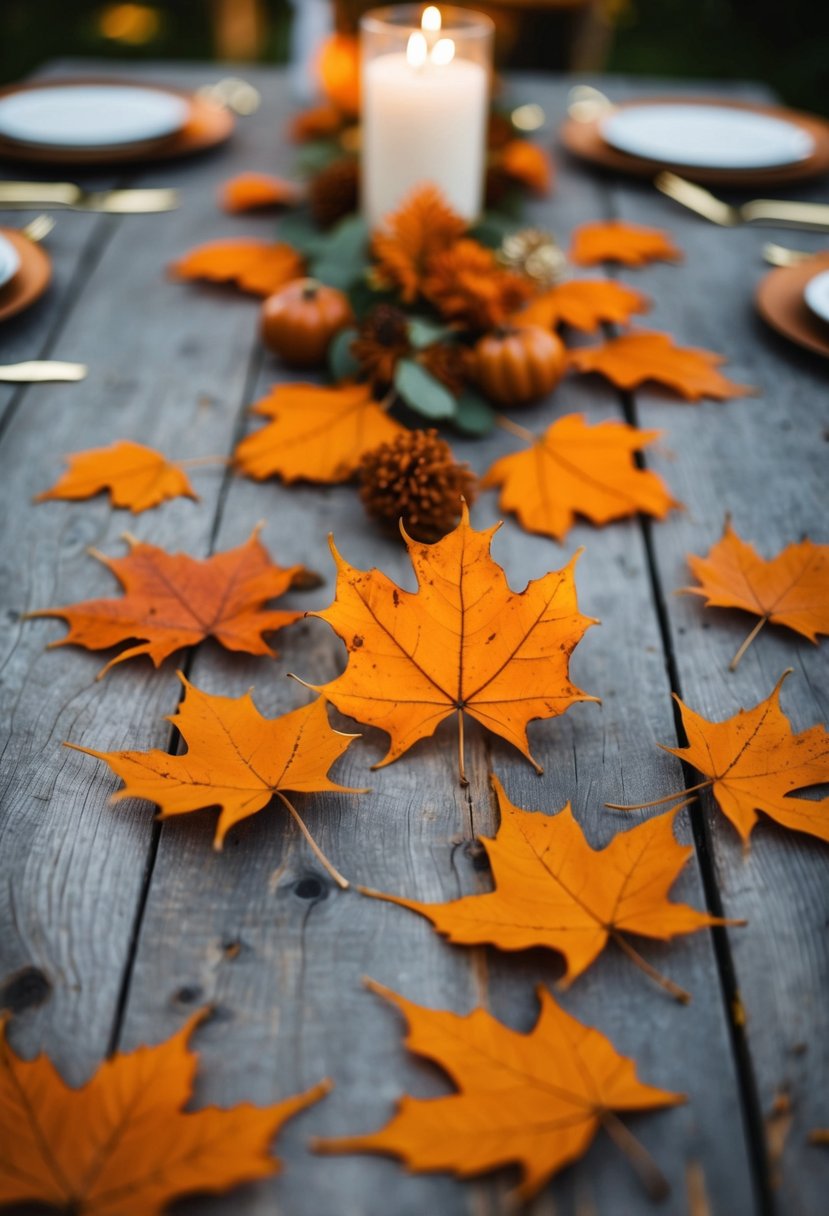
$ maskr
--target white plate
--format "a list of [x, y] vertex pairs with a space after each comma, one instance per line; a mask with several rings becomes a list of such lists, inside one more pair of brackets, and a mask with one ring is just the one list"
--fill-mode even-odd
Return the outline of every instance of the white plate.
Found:
[[728, 107], [687, 103], [668, 103], [621, 108], [600, 123], [601, 134], [607, 143], [626, 153], [663, 163], [730, 170], [773, 168], [793, 164], [808, 158], [814, 151], [814, 140], [811, 134], [786, 120], [756, 112]]
[[0, 135], [12, 140], [33, 145], [67, 148], [93, 148], [114, 147], [159, 139], [173, 134], [185, 125], [190, 110], [186, 100], [174, 94], [152, 89], [103, 84], [48, 87], [21, 91], [0, 99]]
[[829, 323], [829, 270], [817, 274], [808, 281], [804, 290], [804, 298], [807, 305], [813, 313], [825, 322]]
[[20, 256], [14, 245], [5, 237], [0, 234], [0, 287], [5, 286], [17, 273], [20, 267]]

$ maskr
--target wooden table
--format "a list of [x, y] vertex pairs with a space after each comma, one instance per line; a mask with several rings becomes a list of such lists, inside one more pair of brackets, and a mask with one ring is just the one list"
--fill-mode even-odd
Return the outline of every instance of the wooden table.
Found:
[[[353, 488], [256, 484], [215, 467], [194, 472], [201, 503], [179, 500], [133, 518], [104, 500], [32, 506], [31, 497], [55, 480], [63, 454], [125, 438], [148, 441], [174, 458], [229, 453], [249, 424], [246, 407], [284, 374], [257, 342], [257, 300], [166, 280], [167, 263], [207, 238], [274, 232], [273, 219], [223, 216], [216, 187], [242, 169], [291, 174], [294, 154], [283, 135], [291, 99], [279, 72], [245, 70], [264, 95], [264, 106], [220, 153], [117, 179], [181, 187], [182, 209], [156, 217], [62, 214], [48, 243], [56, 279], [46, 300], [0, 332], [1, 361], [49, 356], [89, 363], [86, 383], [0, 389], [2, 653], [3, 769], [0, 1002], [14, 1011], [10, 1040], [22, 1054], [46, 1050], [72, 1084], [82, 1082], [108, 1051], [162, 1040], [205, 1003], [216, 1013], [194, 1038], [202, 1060], [195, 1103], [271, 1102], [331, 1075], [335, 1092], [287, 1126], [278, 1143], [284, 1173], [221, 1198], [184, 1203], [181, 1212], [321, 1216], [492, 1216], [505, 1210], [512, 1172], [464, 1183], [442, 1175], [409, 1176], [393, 1159], [311, 1156], [308, 1138], [373, 1130], [387, 1120], [400, 1093], [445, 1093], [442, 1077], [405, 1053], [399, 1017], [360, 985], [367, 975], [424, 1004], [464, 1012], [479, 1002], [515, 1029], [528, 1030], [538, 1014], [533, 985], [561, 977], [559, 957], [543, 950], [515, 956], [449, 947], [416, 915], [333, 887], [293, 827], [274, 810], [244, 822], [215, 855], [210, 811], [158, 827], [147, 803], [107, 804], [117, 783], [105, 767], [60, 745], [66, 739], [98, 749], [167, 746], [180, 687], [171, 661], [158, 672], [136, 661], [95, 682], [103, 657], [72, 648], [46, 652], [63, 631], [56, 620], [22, 621], [25, 611], [113, 593], [113, 579], [87, 552], [124, 553], [123, 531], [199, 556], [241, 543], [257, 520], [277, 561], [315, 566], [327, 580], [321, 591], [292, 597], [300, 607], [325, 606], [333, 592], [327, 532], [355, 565], [376, 566], [411, 587], [403, 548], [368, 525]], [[797, 730], [827, 718], [829, 650], [769, 627], [731, 675], [726, 666], [751, 622], [672, 593], [688, 581], [684, 555], [705, 552], [721, 531], [724, 514], [767, 555], [803, 535], [827, 542], [827, 366], [765, 330], [751, 304], [768, 230], [720, 230], [672, 205], [645, 184], [598, 177], [561, 154], [556, 196], [528, 206], [528, 218], [565, 239], [579, 221], [613, 216], [668, 227], [687, 254], [682, 268], [662, 264], [621, 276], [654, 297], [650, 325], [729, 356], [728, 375], [761, 387], [760, 398], [689, 406], [655, 391], [623, 397], [586, 378], [574, 378], [521, 420], [534, 428], [557, 412], [583, 411], [592, 422], [615, 416], [665, 430], [663, 447], [647, 457], [687, 507], [664, 522], [575, 527], [562, 547], [505, 523], [493, 550], [517, 588], [584, 548], [577, 575], [582, 610], [604, 622], [580, 644], [571, 668], [577, 685], [604, 698], [530, 729], [533, 749], [546, 768], [541, 778], [504, 742], [469, 731], [469, 790], [457, 787], [452, 726], [371, 777], [371, 796], [304, 798], [308, 826], [351, 880], [433, 902], [489, 887], [476, 838], [498, 826], [487, 774], [496, 770], [516, 804], [555, 811], [569, 798], [594, 845], [606, 842], [621, 825], [604, 801], [645, 802], [681, 785], [680, 767], [655, 744], [675, 742], [672, 689], [708, 718], [721, 719], [767, 696], [785, 667], [793, 667], [782, 701]], [[691, 1006], [679, 1007], [611, 947], [562, 999], [566, 1008], [609, 1035], [649, 1082], [689, 1094], [687, 1106], [628, 1120], [671, 1181], [670, 1214], [819, 1216], [829, 1193], [829, 1153], [806, 1143], [809, 1129], [829, 1124], [826, 938], [829, 850], [762, 820], [748, 856], [707, 795], [681, 826], [697, 853], [674, 888], [676, 897], [750, 924], [646, 947], [649, 959], [694, 994]], [[283, 633], [279, 662], [228, 655], [209, 643], [179, 661], [202, 689], [235, 696], [253, 685], [259, 709], [270, 716], [304, 702], [287, 670], [321, 682], [343, 669], [343, 647], [325, 624], [311, 620]], [[537, 1216], [636, 1216], [651, 1209], [624, 1157], [601, 1135], [582, 1162], [562, 1173], [530, 1209]], [[336, 772], [343, 783], [363, 786], [385, 738], [367, 729]], [[566, 82], [515, 81], [515, 98], [540, 100], [554, 124], [564, 113]], [[479, 471], [517, 442], [503, 433], [454, 446]], [[129, 73], [191, 87], [219, 75], [214, 68], [157, 65]], [[789, 1095], [791, 1124], [779, 1155], [763, 1124], [781, 1094]], [[597, 80], [615, 96], [659, 90], [656, 82]], [[489, 493], [473, 509], [479, 528], [498, 517]], [[827, 238], [793, 234], [789, 243], [817, 249]], [[825, 198], [825, 183], [789, 196]], [[746, 85], [737, 96], [766, 97]]]

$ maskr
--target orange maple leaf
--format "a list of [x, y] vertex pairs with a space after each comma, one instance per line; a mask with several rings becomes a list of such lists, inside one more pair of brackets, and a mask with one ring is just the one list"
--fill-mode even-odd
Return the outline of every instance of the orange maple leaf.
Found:
[[204, 279], [216, 282], [233, 282], [243, 290], [257, 295], [268, 296], [290, 281], [304, 275], [304, 261], [290, 245], [249, 238], [240, 238], [210, 242], [195, 248], [170, 266], [172, 276], [183, 279]]
[[704, 397], [721, 400], [753, 394], [754, 389], [731, 381], [715, 369], [726, 361], [724, 357], [702, 349], [676, 346], [667, 334], [648, 331], [641, 331], [624, 335], [597, 346], [572, 349], [569, 353], [571, 365], [581, 372], [598, 372], [621, 389], [632, 390], [646, 381], [655, 381], [667, 386], [689, 401], [697, 401]]
[[249, 172], [238, 175], [224, 183], [220, 189], [220, 203], [226, 211], [234, 213], [275, 206], [293, 206], [302, 198], [303, 190], [299, 185], [271, 174], [256, 172]]
[[346, 116], [335, 106], [329, 103], [322, 103], [301, 111], [292, 117], [288, 129], [288, 135], [295, 142], [305, 142], [320, 139], [330, 139], [338, 135], [347, 122]]
[[808, 539], [789, 545], [771, 559], [763, 559], [753, 546], [739, 538], [727, 518], [723, 535], [705, 557], [689, 555], [688, 561], [692, 574], [702, 585], [680, 589], [680, 593], [697, 595], [706, 599], [706, 607], [742, 608], [760, 618], [732, 660], [730, 670], [734, 670], [747, 649], [767, 622], [787, 627], [817, 643], [817, 634], [829, 634], [829, 545], [815, 545]]
[[494, 252], [471, 239], [464, 239], [443, 250], [436, 251], [429, 256], [420, 286], [422, 293], [446, 320], [461, 322], [474, 330], [487, 330], [503, 324], [511, 314], [536, 293], [532, 279], [499, 265]]
[[[652, 806], [680, 799], [709, 788], [721, 810], [737, 830], [746, 847], [760, 811], [788, 829], [805, 832], [829, 843], [829, 796], [816, 800], [792, 797], [795, 792], [829, 782], [829, 735], [821, 724], [795, 735], [780, 706], [780, 689], [791, 668], [783, 674], [769, 697], [748, 711], [741, 709], [736, 715], [721, 722], [707, 721], [676, 697], [689, 746], [676, 748], [659, 745], [705, 775], [705, 780], [677, 794], [668, 795], [643, 806]], [[614, 809], [627, 810], [641, 808], [606, 804]]]
[[329, 387], [298, 383], [279, 385], [252, 407], [252, 412], [270, 418], [271, 422], [243, 439], [235, 450], [236, 467], [246, 475], [259, 481], [277, 474], [287, 484], [301, 479], [324, 483], [347, 481], [355, 472], [363, 454], [392, 439], [403, 430], [372, 397], [370, 387], [365, 385], [344, 385]]
[[194, 1014], [180, 1031], [161, 1044], [118, 1053], [103, 1062], [83, 1088], [70, 1088], [44, 1053], [29, 1061], [17, 1057], [6, 1040], [6, 1016], [0, 1017], [0, 1205], [37, 1203], [86, 1216], [159, 1216], [169, 1203], [183, 1194], [223, 1192], [242, 1183], [279, 1173], [280, 1162], [271, 1155], [270, 1143], [285, 1121], [324, 1096], [332, 1086], [327, 1080], [302, 1094], [264, 1108], [243, 1102], [227, 1110], [213, 1107], [191, 1112], [183, 1109], [191, 1098], [198, 1058], [188, 1047], [189, 1038], [208, 1011]]
[[585, 224], [577, 228], [572, 236], [569, 258], [575, 263], [586, 266], [608, 261], [617, 262], [632, 266], [640, 266], [654, 260], [681, 261], [684, 256], [665, 231], [617, 220], [610, 220]]
[[526, 730], [530, 720], [556, 717], [578, 701], [597, 701], [569, 682], [569, 657], [588, 627], [596, 622], [578, 613], [573, 569], [577, 554], [566, 567], [529, 583], [522, 593], [510, 590], [503, 571], [490, 555], [491, 540], [499, 525], [482, 532], [471, 529], [466, 503], [460, 525], [432, 546], [414, 541], [402, 530], [418, 583], [418, 592], [406, 592], [376, 569], [365, 572], [348, 565], [330, 541], [338, 572], [335, 602], [326, 610], [311, 614], [327, 621], [346, 645], [349, 661], [345, 672], [324, 686], [309, 686], [326, 696], [343, 713], [386, 732], [390, 737], [389, 752], [375, 768], [393, 762], [419, 740], [431, 736], [441, 721], [458, 713], [460, 777], [464, 784], [463, 725], [465, 713], [514, 745], [541, 771], [530, 753]]
[[512, 139], [502, 146], [493, 159], [494, 163], [499, 170], [540, 196], [546, 196], [550, 191], [553, 179], [553, 171], [549, 157], [539, 145], [523, 139]]
[[238, 698], [210, 695], [191, 685], [182, 673], [178, 673], [186, 692], [175, 715], [167, 718], [179, 731], [188, 749], [185, 754], [173, 756], [162, 750], [102, 752], [67, 742], [66, 746], [105, 761], [126, 785], [112, 796], [113, 803], [128, 798], [142, 798], [159, 805], [159, 820], [216, 806], [220, 808], [214, 839], [214, 848], [221, 851], [226, 834], [236, 823], [259, 812], [277, 797], [293, 817], [320, 861], [343, 888], [349, 885], [321, 852], [293, 806], [285, 796], [285, 791], [297, 793], [319, 792], [366, 793], [365, 789], [354, 789], [333, 783], [326, 774], [357, 736], [336, 731], [330, 728], [324, 698], [274, 719], [266, 719], [257, 709], [249, 692]]
[[482, 488], [501, 486], [500, 508], [515, 512], [524, 529], [563, 540], [579, 513], [599, 526], [641, 511], [660, 519], [680, 503], [672, 498], [663, 480], [654, 472], [635, 467], [634, 455], [659, 437], [660, 431], [646, 431], [612, 420], [589, 426], [582, 415], [570, 414], [555, 421], [541, 437], [526, 433], [533, 443], [524, 451], [499, 458], [490, 468], [481, 481]]
[[50, 648], [72, 644], [91, 650], [103, 650], [130, 640], [134, 641], [106, 664], [98, 678], [118, 663], [146, 654], [157, 668], [173, 652], [212, 637], [228, 650], [277, 657], [262, 635], [276, 631], [303, 617], [303, 612], [267, 609], [264, 604], [309, 578], [301, 565], [283, 569], [272, 562], [266, 548], [258, 540], [258, 527], [244, 544], [201, 560], [182, 553], [175, 554], [129, 537], [130, 554], [114, 560], [92, 550], [92, 554], [111, 571], [126, 592], [120, 599], [100, 599], [28, 613], [29, 617], [60, 617], [70, 625], [67, 636], [50, 644]]
[[524, 1035], [505, 1026], [480, 1007], [465, 1016], [419, 1007], [371, 980], [366, 985], [399, 1009], [407, 1023], [406, 1046], [414, 1053], [437, 1064], [449, 1076], [457, 1092], [438, 1098], [403, 1097], [387, 1126], [372, 1134], [314, 1141], [313, 1150], [323, 1153], [381, 1153], [400, 1157], [411, 1172], [449, 1171], [463, 1178], [515, 1163], [522, 1169], [517, 1197], [528, 1202], [559, 1169], [583, 1156], [602, 1126], [618, 1141], [622, 1138], [647, 1161], [649, 1179], [664, 1197], [665, 1183], [652, 1161], [613, 1112], [645, 1110], [682, 1104], [686, 1097], [639, 1082], [634, 1061], [619, 1054], [605, 1036], [566, 1013], [543, 986], [536, 989], [541, 1008], [535, 1027]]
[[398, 211], [386, 217], [382, 228], [373, 234], [372, 252], [376, 261], [375, 276], [379, 285], [399, 289], [404, 303], [412, 303], [420, 292], [430, 257], [437, 252], [449, 248], [463, 235], [467, 228], [466, 221], [452, 211], [440, 191], [433, 185], [427, 184], [412, 191]]
[[625, 832], [618, 833], [603, 850], [592, 849], [567, 803], [555, 816], [521, 810], [510, 802], [494, 774], [491, 779], [502, 817], [496, 838], [481, 838], [490, 862], [495, 889], [490, 893], [463, 897], [443, 904], [431, 904], [361, 888], [362, 893], [403, 906], [427, 918], [450, 942], [463, 945], [490, 944], [509, 952], [544, 946], [563, 954], [567, 970], [561, 987], [567, 987], [596, 960], [610, 939], [617, 943], [636, 965], [679, 1000], [687, 1003], [689, 995], [646, 962], [626, 938], [630, 933], [664, 941], [717, 924], [729, 923], [668, 899], [669, 890], [694, 849], [677, 844], [673, 831], [676, 810], [653, 818]]
[[552, 329], [563, 323], [584, 332], [593, 332], [603, 323], [626, 324], [634, 313], [645, 313], [651, 306], [646, 296], [623, 284], [610, 280], [572, 280], [560, 283], [534, 299], [512, 319], [516, 323], [533, 324]]
[[119, 441], [107, 447], [87, 450], [67, 457], [69, 468], [52, 487], [36, 496], [34, 502], [62, 499], [80, 500], [92, 497], [106, 489], [114, 506], [128, 509], [137, 514], [170, 499], [183, 496], [198, 499], [181, 465], [170, 461], [160, 453], [149, 447], [128, 441]]

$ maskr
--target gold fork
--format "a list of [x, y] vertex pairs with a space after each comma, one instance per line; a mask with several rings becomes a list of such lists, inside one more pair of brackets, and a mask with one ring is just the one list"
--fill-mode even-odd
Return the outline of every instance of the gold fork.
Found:
[[654, 184], [659, 191], [689, 209], [719, 226], [730, 227], [753, 223], [821, 231], [829, 231], [829, 205], [822, 204], [760, 199], [752, 200], [739, 206], [732, 206], [715, 197], [707, 190], [673, 173], [665, 171], [658, 174], [654, 179]]
[[96, 192], [87, 191], [73, 183], [37, 182], [5, 182], [0, 182], [0, 209], [23, 209], [35, 206], [64, 207], [74, 209], [122, 214], [164, 212], [176, 208], [179, 204], [178, 192], [170, 188], [118, 189]]

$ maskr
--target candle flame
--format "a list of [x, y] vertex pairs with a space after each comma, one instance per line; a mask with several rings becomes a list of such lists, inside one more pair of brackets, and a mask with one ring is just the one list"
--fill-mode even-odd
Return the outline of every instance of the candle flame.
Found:
[[414, 68], [422, 68], [426, 62], [428, 54], [428, 48], [425, 36], [419, 31], [415, 31], [410, 36], [407, 45], [406, 55], [408, 64]]
[[455, 42], [450, 38], [440, 38], [432, 49], [431, 56], [432, 61], [437, 65], [444, 66], [450, 63], [454, 57], [455, 53]]
[[421, 26], [422, 29], [430, 32], [436, 32], [440, 30], [442, 25], [442, 19], [439, 9], [435, 6], [430, 6], [426, 7], [422, 15]]

